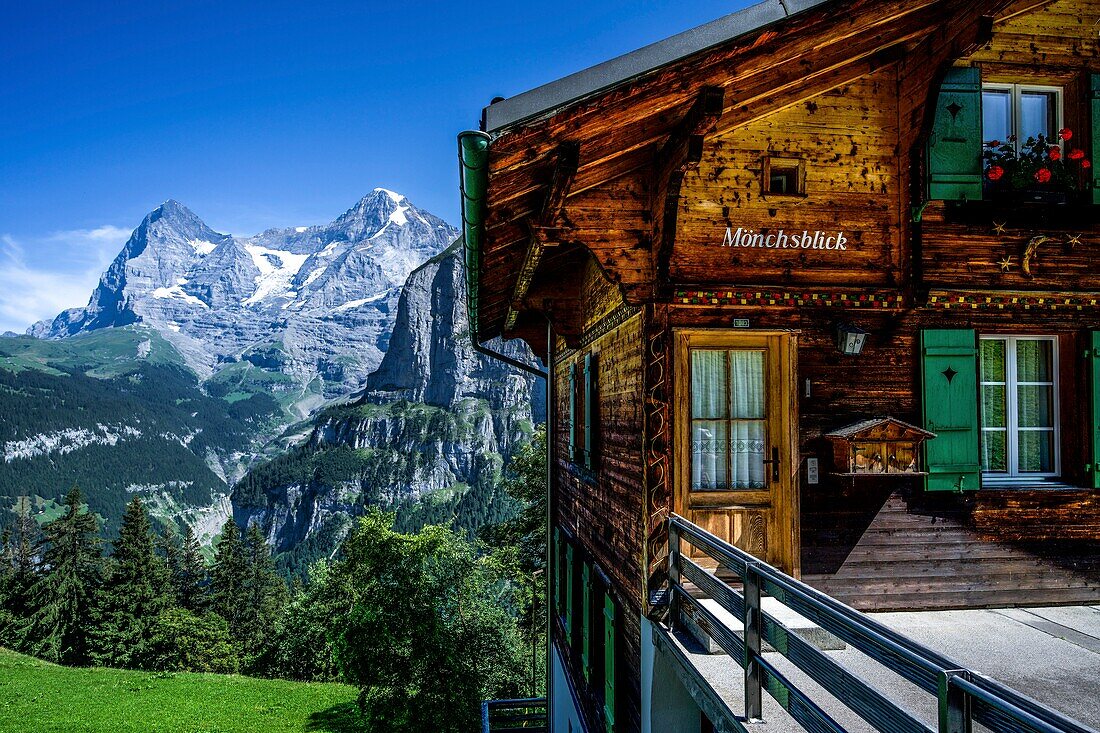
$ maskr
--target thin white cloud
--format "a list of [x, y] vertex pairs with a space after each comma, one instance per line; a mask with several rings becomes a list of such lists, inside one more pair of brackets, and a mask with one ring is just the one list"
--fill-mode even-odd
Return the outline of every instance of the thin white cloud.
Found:
[[69, 230], [53, 232], [41, 237], [19, 240], [9, 235], [0, 235], [0, 332], [9, 331], [22, 332], [35, 322], [53, 317], [65, 309], [84, 305], [103, 272], [129, 236], [131, 231], [110, 224], [91, 229]]

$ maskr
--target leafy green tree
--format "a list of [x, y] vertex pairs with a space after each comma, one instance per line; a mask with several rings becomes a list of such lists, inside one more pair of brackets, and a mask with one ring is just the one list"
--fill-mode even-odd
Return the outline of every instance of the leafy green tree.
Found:
[[531, 441], [517, 451], [507, 470], [502, 488], [521, 508], [511, 519], [484, 528], [480, 534], [493, 549], [493, 557], [510, 577], [515, 591], [520, 626], [529, 649], [533, 650], [528, 695], [544, 694], [546, 661], [545, 656], [546, 611], [547, 503], [546, 472], [546, 430], [544, 424], [537, 429]]
[[97, 664], [127, 668], [142, 667], [147, 664], [154, 619], [172, 603], [167, 571], [154, 549], [154, 537], [148, 515], [140, 498], [135, 497], [126, 507], [107, 574], [101, 589], [95, 615], [97, 623], [92, 631], [91, 660]]
[[149, 654], [149, 668], [161, 671], [183, 671], [221, 673], [237, 673], [239, 664], [237, 648], [231, 641], [227, 623], [218, 615], [210, 612], [200, 615], [181, 608], [172, 608], [161, 613], [152, 624]]
[[179, 558], [179, 564], [175, 578], [177, 603], [183, 608], [197, 613], [203, 611], [207, 606], [207, 589], [209, 582], [207, 567], [201, 551], [200, 545], [192, 527], [187, 526], [184, 533], [182, 548]]
[[359, 702], [367, 727], [402, 732], [422, 731], [463, 732], [477, 729], [482, 699], [513, 696], [519, 693], [524, 675], [521, 638], [500, 594], [503, 585], [494, 565], [478, 555], [471, 544], [447, 528], [430, 526], [413, 536], [392, 531], [393, 516], [374, 511], [361, 518], [344, 544], [344, 558], [337, 571], [352, 600], [351, 612], [338, 622], [335, 638], [336, 657], [346, 680], [360, 687]]
[[297, 583], [292, 589], [289, 601], [273, 627], [260, 669], [264, 674], [304, 681], [326, 681], [339, 679], [339, 671], [334, 654], [332, 639], [336, 619], [345, 618], [351, 607], [351, 593], [341, 582], [341, 577], [326, 560], [320, 560], [310, 566], [305, 584]]
[[241, 537], [240, 530], [231, 515], [223, 526], [223, 530], [215, 546], [215, 558], [211, 573], [211, 609], [227, 622], [231, 638], [238, 639], [244, 638], [248, 632], [247, 626], [250, 615], [247, 605], [249, 601], [248, 590], [250, 571], [246, 549]]
[[80, 665], [88, 662], [88, 627], [93, 598], [100, 581], [101, 551], [97, 520], [83, 504], [80, 489], [74, 486], [64, 500], [64, 514], [43, 527], [42, 565], [46, 570], [30, 588], [30, 603], [33, 610], [27, 623], [25, 648], [33, 654], [50, 661]]

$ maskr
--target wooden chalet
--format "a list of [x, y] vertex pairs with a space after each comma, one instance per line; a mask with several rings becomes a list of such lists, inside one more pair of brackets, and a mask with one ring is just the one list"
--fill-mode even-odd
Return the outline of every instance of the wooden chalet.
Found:
[[[668, 516], [680, 516], [859, 610], [932, 609], [1100, 602], [1100, 191], [1089, 162], [1100, 159], [1100, 0], [771, 0], [485, 108], [481, 130], [459, 136], [471, 320], [475, 340], [524, 338], [549, 367], [553, 615], [553, 712], [576, 730], [655, 731], [649, 712], [655, 693], [648, 633], [668, 581]], [[1013, 181], [1012, 168], [1039, 134], [1059, 150], [1040, 161], [1049, 174]]]

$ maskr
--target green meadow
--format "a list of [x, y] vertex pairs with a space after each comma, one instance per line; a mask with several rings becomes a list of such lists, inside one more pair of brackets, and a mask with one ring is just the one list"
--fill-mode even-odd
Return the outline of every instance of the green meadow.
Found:
[[347, 685], [323, 683], [300, 683], [225, 675], [184, 673], [167, 674], [99, 668], [66, 668], [0, 648], [0, 731], [7, 733], [146, 733], [157, 731], [168, 733], [348, 733], [357, 732], [355, 702], [357, 690]]

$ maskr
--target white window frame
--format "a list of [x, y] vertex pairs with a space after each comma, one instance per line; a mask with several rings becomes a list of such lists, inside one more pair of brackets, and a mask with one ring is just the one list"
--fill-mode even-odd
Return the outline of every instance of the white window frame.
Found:
[[[986, 386], [1005, 386], [1005, 398], [1006, 424], [1003, 429], [1006, 433], [1006, 459], [1007, 471], [982, 471], [983, 477], [1017, 481], [1025, 481], [1035, 478], [1053, 478], [1061, 476], [1060, 409], [1059, 353], [1057, 336], [1045, 334], [1031, 335], [981, 334], [980, 340], [1005, 341], [1005, 381], [986, 381], [979, 372], [979, 411], [983, 405], [982, 388]], [[1018, 423], [1018, 386], [1050, 386], [1052, 390], [1052, 428], [1019, 428]], [[1016, 344], [1020, 341], [1051, 341], [1051, 382], [1020, 382], [1016, 379], [1017, 371]], [[1052, 472], [1021, 472], [1019, 468], [1019, 454], [1018, 433], [1022, 431], [1053, 432]], [[979, 423], [981, 438], [984, 442], [986, 432], [1000, 432], [1000, 428], [984, 428], [984, 420]]]
[[[1019, 135], [1020, 121], [1021, 96], [1023, 92], [1040, 92], [1055, 93], [1055, 123], [1052, 137], [1056, 136], [1057, 132], [1064, 127], [1063, 117], [1064, 111], [1063, 100], [1064, 94], [1063, 87], [1046, 85], [1010, 83], [1000, 83], [991, 82], [982, 84], [982, 91], [1009, 91], [1011, 96], [1011, 128], [1009, 135], [1016, 135], [1015, 148], [1018, 154], [1026, 140]], [[982, 130], [983, 143], [991, 141]], [[1056, 140], [1047, 141], [1053, 144], [1057, 144]]]

